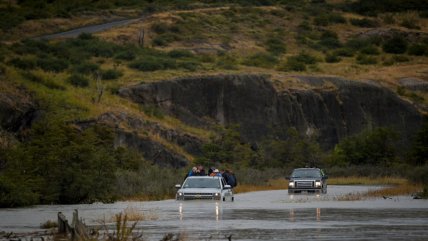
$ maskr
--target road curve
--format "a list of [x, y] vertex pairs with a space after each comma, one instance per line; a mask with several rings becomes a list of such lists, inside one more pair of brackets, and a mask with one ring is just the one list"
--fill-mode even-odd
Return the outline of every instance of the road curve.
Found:
[[93, 25], [86, 26], [67, 31], [63, 32], [36, 37], [33, 39], [40, 40], [49, 40], [61, 38], [74, 38], [78, 36], [83, 33], [95, 33], [99, 32], [104, 31], [111, 28], [120, 26], [124, 26], [139, 20], [143, 18], [134, 18], [132, 19], [126, 19], [118, 20], [111, 22], [101, 24]]

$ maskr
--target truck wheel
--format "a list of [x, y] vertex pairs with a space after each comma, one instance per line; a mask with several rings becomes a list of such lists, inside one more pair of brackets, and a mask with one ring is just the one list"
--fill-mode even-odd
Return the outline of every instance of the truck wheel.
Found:
[[231, 197], [231, 201], [234, 202], [234, 197]]
[[225, 197], [224, 196], [222, 200], [225, 201]]

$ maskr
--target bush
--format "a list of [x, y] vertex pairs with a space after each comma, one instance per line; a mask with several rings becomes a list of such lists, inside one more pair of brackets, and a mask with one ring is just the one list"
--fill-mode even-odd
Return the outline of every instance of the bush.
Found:
[[133, 61], [129, 65], [129, 67], [140, 70], [141, 71], [152, 71], [170, 69], [176, 69], [177, 67], [175, 60], [169, 58], [161, 57], [148, 56], [142, 59]]
[[45, 78], [42, 76], [34, 74], [30, 72], [25, 72], [21, 74], [27, 79], [33, 82], [41, 84], [45, 86], [50, 89], [63, 90], [67, 89], [63, 86], [50, 79]]
[[365, 47], [360, 50], [360, 51], [362, 54], [373, 55], [379, 55], [380, 53], [379, 49], [375, 46], [372, 45]]
[[368, 47], [369, 47], [373, 44], [367, 39], [355, 38], [357, 39], [350, 39], [346, 42], [345, 46], [349, 49], [351, 49], [355, 51]]
[[136, 55], [134, 51], [128, 50], [124, 50], [126, 51], [122, 51], [118, 53], [114, 56], [115, 59], [122, 60], [130, 61], [135, 59], [136, 57]]
[[343, 48], [341, 48], [334, 51], [333, 54], [339, 56], [346, 57], [350, 57], [354, 56], [355, 52], [355, 50], [351, 48], [347, 47]]
[[394, 37], [386, 41], [385, 42], [382, 47], [384, 52], [388, 53], [397, 54], [401, 54], [406, 52], [407, 48], [407, 42], [403, 37], [399, 36], [394, 36]]
[[396, 146], [398, 138], [398, 134], [392, 130], [387, 128], [376, 128], [372, 130], [366, 130], [356, 135], [345, 138], [335, 147], [332, 155], [336, 162], [345, 164], [346, 165], [358, 165], [365, 164], [379, 166], [387, 166], [392, 163], [396, 156], [397, 150]]
[[320, 26], [325, 26], [336, 23], [346, 23], [346, 19], [341, 15], [337, 13], [331, 13], [327, 14], [321, 14], [318, 16], [314, 18], [314, 24]]
[[79, 64], [75, 66], [74, 65], [73, 71], [77, 72], [79, 74], [92, 74], [99, 70], [99, 65], [95, 64], [96, 63], [87, 62], [83, 62]]
[[416, 44], [411, 44], [408, 49], [408, 54], [411, 55], [419, 56], [428, 55], [428, 46], [426, 44], [414, 43]]
[[237, 62], [237, 57], [229, 54], [221, 53], [220, 53], [216, 61], [216, 66], [223, 69], [229, 69], [227, 70], [237, 69], [238, 61]]
[[36, 66], [36, 60], [32, 58], [14, 58], [7, 62], [15, 67], [25, 70], [27, 70], [34, 69]]
[[288, 57], [285, 65], [281, 66], [280, 70], [285, 71], [304, 71], [306, 70], [306, 66], [305, 63], [299, 61], [294, 57]]
[[282, 66], [278, 69], [285, 71], [305, 71], [306, 69], [306, 65], [310, 65], [315, 64], [318, 60], [313, 56], [304, 52], [299, 53], [301, 54], [295, 56], [291, 56], [287, 58], [287, 62]]
[[176, 65], [180, 68], [183, 68], [190, 71], [194, 71], [198, 69], [199, 66], [200, 68], [200, 64], [198, 62], [194, 61], [182, 61], [184, 62], [180, 62]]
[[157, 34], [162, 34], [166, 33], [170, 31], [170, 26], [167, 24], [163, 22], [157, 22], [153, 24], [150, 29]]
[[265, 43], [269, 52], [273, 54], [278, 55], [282, 54], [286, 52], [286, 47], [284, 41], [278, 37], [270, 37]]
[[410, 60], [410, 58], [404, 55], [394, 55], [392, 58], [393, 61], [396, 62], [400, 63], [405, 62], [411, 61]]
[[101, 78], [104, 80], [112, 80], [120, 78], [123, 74], [121, 71], [114, 69], [107, 69], [109, 70], [102, 71], [101, 74]]
[[358, 64], [364, 65], [368, 65], [377, 64], [377, 59], [376, 57], [368, 56], [364, 54], [359, 54], [356, 59]]
[[176, 49], [178, 50], [173, 50], [169, 52], [168, 51], [168, 56], [172, 57], [173, 58], [185, 58], [194, 57], [194, 55], [191, 51], [183, 49]]
[[37, 66], [46, 71], [59, 72], [60, 72], [68, 68], [69, 64], [67, 60], [50, 57], [46, 57], [44, 58], [39, 58], [37, 61]]
[[318, 44], [328, 50], [329, 49], [335, 49], [341, 47], [342, 45], [338, 39], [334, 38], [324, 38], [320, 40]]
[[296, 60], [305, 64], [315, 64], [317, 61], [317, 59], [313, 56], [304, 52], [302, 52], [298, 55], [293, 57], [296, 59]]
[[243, 64], [249, 66], [253, 66], [265, 68], [273, 68], [278, 62], [278, 60], [274, 55], [265, 53], [257, 53], [255, 54], [250, 56], [246, 58], [243, 62]]
[[379, 24], [376, 20], [372, 20], [367, 18], [362, 18], [364, 19], [351, 19], [350, 22], [352, 25], [361, 27], [370, 28], [378, 27], [379, 25]]
[[74, 86], [77, 87], [85, 87], [89, 86], [89, 79], [81, 75], [77, 74], [72, 74], [71, 76], [67, 78], [67, 82], [68, 82]]
[[327, 54], [325, 58], [325, 62], [330, 63], [336, 63], [341, 61], [341, 59], [338, 55], [334, 54], [330, 54], [332, 53], [328, 54]]
[[181, 39], [180, 35], [173, 33], [166, 33], [157, 36], [152, 40], [152, 44], [155, 46], [166, 46], [175, 41], [177, 41], [181, 40]]

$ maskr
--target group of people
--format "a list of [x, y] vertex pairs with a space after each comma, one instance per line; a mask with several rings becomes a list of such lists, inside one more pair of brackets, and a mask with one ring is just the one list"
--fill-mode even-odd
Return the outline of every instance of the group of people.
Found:
[[206, 174], [204, 167], [201, 165], [197, 165], [199, 166], [195, 166], [186, 174], [185, 179], [190, 176], [219, 176], [223, 177], [227, 184], [231, 186], [232, 188], [237, 186], [237, 180], [235, 175], [232, 171], [228, 169], [224, 170], [220, 170], [214, 167], [209, 168], [207, 173]]

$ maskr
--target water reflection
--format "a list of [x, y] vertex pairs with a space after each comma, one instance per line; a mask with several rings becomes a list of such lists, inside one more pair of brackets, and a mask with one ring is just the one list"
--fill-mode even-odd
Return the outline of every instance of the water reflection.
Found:
[[178, 206], [179, 215], [179, 219], [180, 221], [184, 221], [186, 219], [202, 218], [206, 218], [210, 221], [210, 217], [214, 217], [217, 222], [221, 219], [222, 209], [221, 204], [218, 202], [205, 202], [205, 203], [197, 201], [193, 202], [192, 201], [188, 201], [186, 202], [180, 202]]
[[[291, 222], [295, 222], [296, 220], [296, 213], [294, 209], [290, 209], [289, 212], [289, 221]], [[316, 221], [319, 222], [321, 221], [321, 208], [317, 208], [316, 207], [315, 212]], [[301, 214], [301, 218], [302, 218], [308, 215], [309, 217], [311, 216], [310, 214], [311, 212], [308, 213], [308, 210], [304, 209], [306, 210], [300, 210]], [[300, 212], [298, 211], [297, 211], [298, 213]]]

